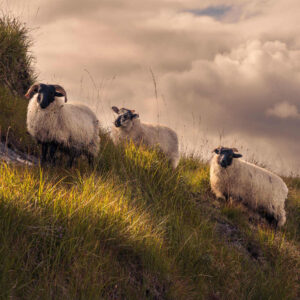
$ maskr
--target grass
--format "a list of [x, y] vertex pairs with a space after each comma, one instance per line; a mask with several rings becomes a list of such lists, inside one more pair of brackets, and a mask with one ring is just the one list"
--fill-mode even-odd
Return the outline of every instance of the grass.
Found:
[[26, 116], [27, 102], [24, 95], [29, 87], [35, 80], [36, 76], [32, 68], [33, 57], [30, 52], [31, 40], [29, 36], [29, 31], [24, 24], [13, 17], [3, 16], [0, 19], [0, 140], [5, 142], [7, 146], [28, 153], [35, 153], [37, 150], [36, 145], [26, 132]]
[[[101, 149], [94, 169], [89, 168], [86, 160], [80, 160], [73, 169], [67, 169], [62, 166], [41, 168], [0, 163], [0, 299], [212, 299], [299, 299], [300, 199], [300, 178], [284, 178], [290, 191], [286, 206], [287, 212], [287, 224], [278, 231], [261, 218], [241, 205], [220, 202], [215, 199], [210, 191], [208, 165], [196, 157], [183, 157], [177, 169], [172, 170], [161, 153], [143, 147], [137, 148], [132, 144], [114, 147], [108, 133], [102, 132], [101, 137]], [[10, 147], [38, 155], [37, 146], [27, 134], [25, 124], [27, 103], [19, 89], [13, 90], [13, 79], [10, 84], [0, 81], [0, 124], [2, 140]], [[0, 50], [7, 49], [2, 45], [3, 19], [0, 28]], [[16, 24], [22, 29], [17, 21], [7, 20], [5, 24]], [[6, 54], [14, 55], [15, 51], [7, 51]], [[16, 36], [12, 29], [11, 38]]]
[[29, 87], [36, 78], [32, 68], [33, 57], [30, 52], [31, 40], [29, 36], [29, 31], [27, 27], [14, 17], [2, 16], [0, 19], [0, 85], [5, 86], [15, 95], [24, 95]]
[[[97, 168], [90, 170], [86, 162], [82, 161], [72, 171], [61, 168], [32, 168], [2, 165], [0, 171], [0, 231], [1, 273], [0, 295], [5, 298], [12, 298], [99, 299], [231, 299], [296, 299], [298, 291], [299, 261], [299, 234], [293, 227], [298, 221], [292, 213], [300, 198], [288, 199], [288, 225], [278, 232], [266, 222], [254, 227], [248, 219], [247, 210], [239, 206], [219, 203], [219, 209], [210, 204], [215, 202], [207, 186], [208, 168], [193, 158], [184, 158], [174, 173], [160, 153], [154, 151], [135, 147], [131, 144], [125, 147], [114, 147], [107, 134], [103, 134]], [[295, 179], [290, 183], [291, 193], [299, 193], [299, 180]], [[192, 171], [202, 184], [194, 182]], [[237, 237], [232, 238], [233, 229]], [[224, 223], [229, 230], [223, 230]]]
[[27, 132], [26, 125], [26, 113], [28, 102], [24, 97], [18, 96], [13, 96], [8, 88], [0, 85], [0, 140], [6, 143], [8, 147], [27, 153], [34, 153], [38, 152], [37, 146], [36, 144]]

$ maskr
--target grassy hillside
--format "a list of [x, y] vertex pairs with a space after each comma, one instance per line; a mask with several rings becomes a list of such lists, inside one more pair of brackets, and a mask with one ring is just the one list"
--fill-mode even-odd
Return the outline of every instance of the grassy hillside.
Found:
[[[61, 167], [30, 167], [0, 163], [0, 299], [194, 299], [296, 299], [300, 297], [299, 289], [300, 259], [300, 178], [285, 178], [290, 190], [287, 202], [287, 224], [277, 231], [261, 217], [242, 206], [216, 201], [209, 188], [209, 168], [198, 158], [190, 157], [182, 158], [179, 166], [174, 173], [160, 153], [131, 145], [115, 147], [106, 133], [101, 133], [101, 149], [95, 169], [90, 169], [86, 161], [82, 160], [72, 170]], [[15, 95], [8, 86], [0, 83], [0, 123], [3, 140], [8, 136], [10, 145], [24, 151], [34, 151], [36, 145], [26, 133], [25, 120], [27, 102], [21, 97]]]
[[299, 287], [299, 242], [300, 179], [289, 180], [290, 197], [287, 202], [288, 216], [287, 226], [277, 232], [266, 222], [243, 207], [216, 202], [210, 193], [207, 166], [193, 158], [183, 159], [177, 171], [173, 172], [156, 152], [138, 149], [131, 145], [125, 148], [115, 148], [104, 135], [97, 170], [89, 170], [83, 161], [78, 169], [68, 170], [60, 168], [31, 168], [1, 165], [0, 174], [0, 254], [0, 294], [5, 298], [39, 299], [44, 298], [67, 299], [184, 299], [287, 299], [296, 299]]
[[0, 19], [0, 86], [6, 86], [13, 94], [24, 95], [28, 88], [33, 82], [36, 76], [35, 76], [31, 65], [32, 65], [33, 58], [30, 52], [31, 41], [29, 37], [29, 32], [26, 26], [13, 17], [9, 17], [2, 16]]
[[33, 58], [30, 52], [31, 41], [29, 37], [29, 31], [23, 24], [13, 17], [0, 17], [0, 140], [5, 142], [9, 147], [20, 150], [24, 152], [36, 152], [36, 148], [35, 144], [26, 132], [26, 110], [28, 101], [24, 98], [24, 94], [36, 78], [36, 76], [31, 66]]

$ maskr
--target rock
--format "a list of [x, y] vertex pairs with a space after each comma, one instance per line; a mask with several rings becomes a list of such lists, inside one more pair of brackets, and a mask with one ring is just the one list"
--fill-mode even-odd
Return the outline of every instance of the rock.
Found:
[[13, 163], [30, 165], [34, 165], [38, 164], [38, 160], [36, 157], [19, 152], [13, 150], [7, 147], [4, 143], [0, 142], [0, 161], [4, 161], [7, 163]]

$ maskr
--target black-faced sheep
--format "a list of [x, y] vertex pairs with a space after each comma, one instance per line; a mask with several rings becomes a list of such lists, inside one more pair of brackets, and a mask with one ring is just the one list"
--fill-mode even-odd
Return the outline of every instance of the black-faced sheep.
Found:
[[240, 159], [239, 158], [243, 155], [236, 153], [238, 149], [219, 147], [214, 150], [215, 154], [211, 161], [210, 168], [210, 182], [212, 190], [217, 198], [225, 199], [230, 197], [234, 200], [239, 200], [248, 205], [253, 209], [258, 210], [262, 209], [268, 214], [272, 216], [276, 219], [278, 226], [283, 226], [286, 221], [286, 215], [284, 207], [288, 192], [288, 189], [286, 185], [280, 177], [269, 171]]
[[[57, 149], [65, 152], [70, 156], [69, 165], [71, 167], [75, 157], [84, 154], [88, 157], [89, 163], [92, 164], [94, 157], [98, 154], [100, 141], [99, 132], [99, 122], [95, 114], [87, 106], [79, 104], [66, 104], [67, 100], [67, 96], [65, 91], [60, 85], [48, 85], [40, 83], [32, 85], [27, 92], [25, 96], [30, 99], [27, 110], [27, 130], [38, 142], [42, 144], [42, 162], [47, 161], [48, 151], [49, 149], [50, 161], [55, 164], [55, 153]], [[57, 97], [66, 97], [64, 101]]]
[[169, 158], [173, 168], [176, 168], [179, 160], [178, 139], [176, 132], [169, 128], [164, 126], [141, 123], [138, 114], [134, 113], [134, 110], [131, 110], [124, 108], [119, 109], [113, 105], [112, 109], [118, 116], [115, 121], [111, 133], [114, 144], [117, 144], [124, 141], [128, 140], [132, 140], [134, 144], [138, 145], [143, 144], [150, 147], [154, 147], [156, 146]]

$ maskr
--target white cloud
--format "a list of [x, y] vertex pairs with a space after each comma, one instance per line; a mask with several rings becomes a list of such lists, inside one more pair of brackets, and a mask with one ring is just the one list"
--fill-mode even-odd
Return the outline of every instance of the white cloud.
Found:
[[[176, 129], [182, 138], [183, 150], [187, 147], [200, 150], [204, 143], [208, 153], [219, 141], [219, 132], [225, 131], [226, 143], [238, 143], [243, 140], [244, 147], [259, 155], [262, 160], [275, 161], [279, 151], [284, 154], [284, 165], [293, 170], [300, 170], [299, 154], [300, 149], [299, 114], [300, 76], [300, 29], [298, 0], [179, 0], [131, 0], [94, 0], [80, 1], [58, 0], [49, 1], [39, 0], [4, 0], [1, 4], [17, 14], [32, 27], [37, 28], [31, 32], [34, 42], [33, 52], [36, 56], [41, 81], [59, 83], [65, 87], [71, 100], [86, 102], [97, 109], [102, 123], [108, 126], [112, 123], [111, 105], [118, 105], [136, 109], [144, 121], [164, 123]], [[229, 7], [222, 18], [194, 13], [211, 7]], [[154, 99], [154, 89], [149, 67], [155, 72], [158, 88], [158, 99]], [[278, 122], [278, 118], [284, 118], [285, 122]], [[286, 103], [281, 99], [289, 99]]]
[[300, 119], [300, 113], [298, 110], [297, 106], [289, 103], [285, 101], [274, 105], [274, 107], [270, 108], [266, 111], [266, 114], [269, 116], [274, 116], [282, 119], [291, 118]]

